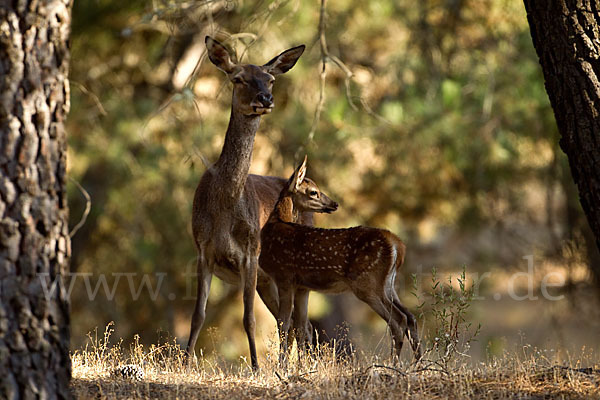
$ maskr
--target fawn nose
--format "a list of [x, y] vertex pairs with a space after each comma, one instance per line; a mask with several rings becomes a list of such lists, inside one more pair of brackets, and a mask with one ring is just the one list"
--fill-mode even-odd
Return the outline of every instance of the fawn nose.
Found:
[[325, 208], [325, 212], [327, 213], [331, 213], [337, 210], [338, 208], [338, 203], [334, 201], [333, 201]]
[[269, 108], [273, 106], [273, 98], [272, 94], [268, 93], [259, 93], [256, 98], [256, 100], [262, 104], [265, 108]]

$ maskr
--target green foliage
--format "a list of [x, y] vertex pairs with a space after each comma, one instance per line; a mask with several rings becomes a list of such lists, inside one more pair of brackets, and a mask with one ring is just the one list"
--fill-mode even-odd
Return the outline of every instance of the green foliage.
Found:
[[468, 313], [474, 299], [473, 288], [468, 288], [466, 284], [466, 268], [463, 267], [462, 273], [454, 279], [455, 285], [452, 276], [448, 276], [447, 283], [440, 279], [435, 268], [432, 269], [429, 292], [427, 298], [419, 295], [417, 277], [413, 273], [413, 289], [412, 293], [419, 303], [417, 307], [420, 320], [426, 319], [435, 326], [431, 331], [430, 343], [424, 352], [424, 356], [422, 362], [441, 367], [444, 371], [449, 372], [452, 365], [456, 364], [458, 358], [466, 357], [472, 343], [478, 335], [481, 329], [480, 323], [473, 330], [473, 324], [469, 319]]

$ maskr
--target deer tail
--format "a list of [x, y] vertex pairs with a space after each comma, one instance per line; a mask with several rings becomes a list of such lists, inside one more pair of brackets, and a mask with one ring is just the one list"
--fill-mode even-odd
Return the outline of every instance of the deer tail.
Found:
[[395, 270], [398, 271], [402, 266], [403, 265], [406, 252], [406, 247], [404, 243], [399, 238], [395, 237], [394, 244], [397, 254], [395, 266]]

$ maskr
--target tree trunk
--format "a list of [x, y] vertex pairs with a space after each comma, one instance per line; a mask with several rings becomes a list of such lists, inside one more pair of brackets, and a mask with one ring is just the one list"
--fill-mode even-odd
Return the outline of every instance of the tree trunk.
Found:
[[[524, 0], [534, 46], [539, 57], [545, 80], [545, 84], [561, 136], [560, 145], [568, 158], [572, 176], [578, 188], [580, 201], [595, 238], [596, 246], [600, 249], [600, 53], [600, 5], [597, 0]], [[591, 267], [597, 282], [600, 283], [600, 266], [592, 263]]]
[[71, 371], [69, 353], [69, 301], [63, 289], [51, 286], [67, 273], [70, 250], [66, 188], [66, 137], [64, 122], [69, 108], [68, 61], [71, 0], [37, 1], [0, 1], [0, 399], [35, 398], [47, 399], [70, 398], [69, 385]]

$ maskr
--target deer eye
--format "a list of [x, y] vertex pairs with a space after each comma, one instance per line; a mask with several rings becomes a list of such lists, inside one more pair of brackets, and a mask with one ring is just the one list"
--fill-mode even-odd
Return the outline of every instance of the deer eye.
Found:
[[239, 77], [234, 77], [232, 80], [233, 83], [236, 84], [242, 84], [245, 82]]
[[313, 197], [317, 197], [318, 193], [317, 191], [313, 190], [312, 189], [309, 193], [310, 196]]

